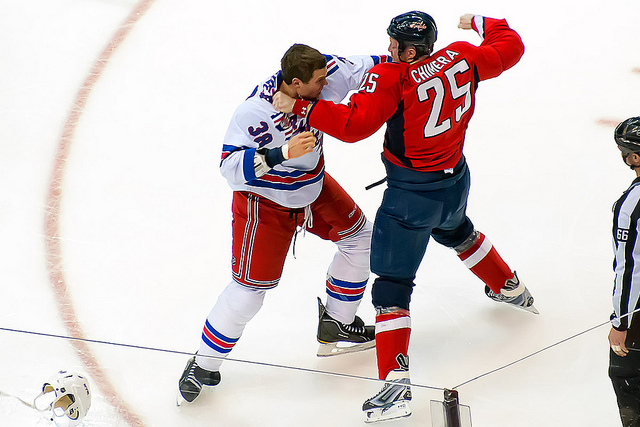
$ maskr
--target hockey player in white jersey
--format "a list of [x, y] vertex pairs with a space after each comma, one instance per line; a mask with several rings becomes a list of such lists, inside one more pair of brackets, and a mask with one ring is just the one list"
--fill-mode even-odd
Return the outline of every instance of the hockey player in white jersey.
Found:
[[386, 56], [356, 56], [347, 58], [325, 55], [305, 45], [295, 44], [287, 51], [281, 60], [281, 71], [256, 87], [251, 95], [236, 110], [231, 120], [223, 143], [221, 171], [234, 192], [232, 206], [233, 215], [232, 278], [206, 319], [197, 355], [189, 359], [179, 383], [179, 403], [192, 401], [199, 395], [203, 385], [213, 386], [219, 383], [222, 360], [237, 343], [246, 325], [261, 308], [267, 290], [278, 285], [286, 256], [296, 230], [304, 230], [337, 244], [337, 251], [326, 275], [326, 305], [318, 297], [319, 319], [317, 338], [320, 344], [317, 356], [326, 356], [371, 348], [376, 344], [374, 326], [368, 326], [356, 315], [369, 275], [369, 257], [372, 226], [358, 206], [329, 174], [325, 173], [323, 151], [323, 133], [309, 127], [304, 117], [277, 112], [272, 105], [273, 94], [279, 90], [293, 97], [314, 100], [321, 98], [339, 102], [352, 90], [357, 89], [366, 71], [377, 63], [391, 60]]

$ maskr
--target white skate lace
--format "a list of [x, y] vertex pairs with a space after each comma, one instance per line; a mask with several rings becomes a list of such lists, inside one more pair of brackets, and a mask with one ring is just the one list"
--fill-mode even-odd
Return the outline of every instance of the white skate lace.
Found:
[[[361, 334], [361, 335], [365, 333], [365, 326], [356, 326], [352, 323], [353, 324], [345, 324], [341, 322], [340, 322], [343, 328], [348, 332], [359, 334]], [[356, 322], [355, 320], [354, 323]]]
[[196, 362], [194, 361], [190, 369], [188, 374], [187, 379], [196, 385], [201, 388], [203, 384], [202, 383], [197, 377], [196, 374], [195, 370], [197, 366], [198, 366]]

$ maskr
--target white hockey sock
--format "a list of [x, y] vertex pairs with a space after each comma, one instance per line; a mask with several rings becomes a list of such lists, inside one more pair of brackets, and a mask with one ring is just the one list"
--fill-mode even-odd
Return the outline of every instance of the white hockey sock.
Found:
[[[214, 371], [219, 370], [222, 360], [233, 348], [242, 334], [247, 323], [255, 316], [262, 306], [266, 290], [261, 290], [249, 288], [232, 281], [223, 291], [208, 316], [204, 326], [197, 358], [198, 365], [207, 370]], [[204, 357], [206, 356], [217, 356], [216, 358]]]
[[363, 296], [370, 272], [369, 265], [372, 224], [367, 220], [363, 227], [354, 235], [346, 239], [336, 242], [338, 250], [328, 269], [326, 285], [327, 300], [326, 305], [327, 313], [333, 318], [343, 323], [349, 324], [353, 322], [357, 310]]

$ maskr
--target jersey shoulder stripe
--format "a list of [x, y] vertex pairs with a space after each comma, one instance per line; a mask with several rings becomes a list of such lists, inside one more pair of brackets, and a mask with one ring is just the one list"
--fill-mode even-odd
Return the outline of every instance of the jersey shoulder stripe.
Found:
[[371, 57], [373, 60], [374, 65], [379, 65], [377, 64], [383, 63], [392, 62], [392, 58], [388, 55], [371, 55]]
[[335, 58], [331, 57], [331, 58], [327, 63], [327, 77], [328, 77], [335, 73], [339, 68], [339, 66], [336, 61]]

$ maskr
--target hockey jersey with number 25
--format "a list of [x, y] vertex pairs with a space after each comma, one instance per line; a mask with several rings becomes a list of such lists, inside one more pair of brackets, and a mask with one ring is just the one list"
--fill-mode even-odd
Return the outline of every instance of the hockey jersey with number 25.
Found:
[[476, 89], [480, 81], [495, 77], [518, 62], [524, 52], [524, 46], [518, 34], [510, 28], [505, 20], [475, 16], [471, 26], [484, 39], [479, 47], [466, 42], [455, 42], [434, 53], [424, 60], [412, 64], [398, 63], [379, 64], [371, 69], [365, 77], [358, 92], [351, 97], [349, 105], [335, 105], [320, 100], [308, 110], [307, 117], [311, 125], [343, 141], [352, 142], [368, 137], [387, 122], [383, 153], [386, 159], [396, 165], [422, 171], [437, 171], [453, 168], [461, 158], [466, 128], [474, 111]]

